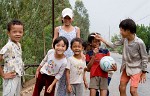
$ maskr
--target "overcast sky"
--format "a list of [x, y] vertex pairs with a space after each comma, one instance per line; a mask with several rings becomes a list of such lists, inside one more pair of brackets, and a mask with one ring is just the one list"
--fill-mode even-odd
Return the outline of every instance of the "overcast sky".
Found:
[[[132, 19], [138, 24], [144, 24], [145, 26], [149, 26], [150, 24], [150, 0], [82, 0], [84, 4], [84, 5], [88, 11], [90, 22], [90, 32], [97, 32], [101, 33], [104, 38], [109, 39], [109, 34], [108, 36], [109, 32], [111, 36], [115, 34], [119, 34], [119, 28], [118, 26], [121, 20], [128, 18], [128, 17]], [[71, 3], [73, 7], [74, 5], [75, 0], [70, 0], [70, 4]]]

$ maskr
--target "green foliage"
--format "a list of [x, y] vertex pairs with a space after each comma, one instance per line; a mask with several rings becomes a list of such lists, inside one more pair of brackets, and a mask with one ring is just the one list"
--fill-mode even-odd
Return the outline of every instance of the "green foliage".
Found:
[[[17, 19], [21, 20], [24, 24], [24, 35], [22, 40], [21, 41], [22, 48], [23, 52], [23, 60], [25, 64], [39, 64], [44, 57], [47, 51], [51, 48], [52, 42], [52, 33], [53, 35], [52, 26], [52, 0], [0, 0], [0, 49], [7, 43], [8, 39], [6, 27], [7, 23], [11, 21], [13, 19]], [[76, 3], [75, 12], [75, 25], [79, 26], [81, 29], [81, 36], [82, 38], [86, 38], [86, 37], [89, 32], [89, 22], [88, 15], [87, 11], [82, 2], [80, 3]], [[70, 8], [71, 6], [69, 2], [69, 0], [54, 0], [54, 10], [55, 18], [54, 16], [55, 22], [55, 26], [60, 26], [61, 24], [61, 13], [64, 8], [68, 7]], [[26, 74], [30, 74], [34, 75], [35, 73], [36, 68], [30, 68], [26, 70]], [[25, 77], [25, 80], [27, 80], [31, 78]], [[1, 80], [0, 78], [0, 82], [1, 84]]]
[[81, 1], [77, 1], [76, 0], [75, 5], [74, 16], [75, 14], [74, 19], [74, 25], [79, 26], [81, 31], [81, 39], [82, 37], [85, 41], [86, 40], [89, 33], [89, 25], [90, 27], [89, 20], [89, 16], [87, 12], [87, 10], [84, 6], [83, 2]]
[[142, 25], [138, 26], [140, 25], [137, 25], [137, 33], [136, 33], [138, 37], [142, 39], [144, 42], [145, 43], [147, 52], [149, 52], [150, 48], [150, 26], [146, 26]]

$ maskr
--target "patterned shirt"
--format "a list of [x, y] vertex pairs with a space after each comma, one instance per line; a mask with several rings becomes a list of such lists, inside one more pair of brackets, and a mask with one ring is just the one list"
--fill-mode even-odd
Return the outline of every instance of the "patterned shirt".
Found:
[[0, 50], [0, 54], [3, 55], [4, 63], [4, 70], [3, 68], [5, 74], [6, 73], [11, 72], [15, 72], [20, 76], [22, 76], [24, 72], [23, 67], [24, 69], [24, 64], [22, 60], [22, 51], [20, 43], [17, 43], [17, 44], [13, 42], [10, 40], [9, 40], [7, 44]]
[[51, 76], [55, 76], [55, 78], [59, 80], [62, 76], [66, 67], [67, 63], [67, 61], [66, 57], [62, 59], [56, 59], [54, 55], [55, 51], [56, 50], [53, 49], [49, 50], [47, 54], [40, 64], [42, 67], [40, 71], [42, 74], [46, 74]]
[[86, 66], [86, 62], [84, 60], [75, 58], [76, 57], [72, 56], [68, 58], [67, 68], [66, 66], [66, 68], [70, 70], [70, 84], [76, 84], [83, 83], [83, 77], [84, 69]]

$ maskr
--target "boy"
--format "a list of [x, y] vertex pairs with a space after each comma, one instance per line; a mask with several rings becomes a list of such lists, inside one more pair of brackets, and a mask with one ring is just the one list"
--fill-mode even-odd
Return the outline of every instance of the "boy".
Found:
[[[100, 67], [99, 63], [102, 57], [107, 56], [111, 55], [110, 54], [108, 50], [106, 49], [99, 48], [100, 44], [101, 46], [101, 42], [100, 40], [95, 38], [94, 35], [95, 37], [95, 33], [91, 33], [88, 37], [88, 42], [91, 44], [92, 50], [88, 51], [86, 55], [86, 61], [88, 65], [87, 66], [87, 71], [90, 70], [90, 87], [89, 85], [90, 92], [90, 96], [96, 96], [96, 91], [99, 90], [100, 90], [100, 96], [105, 96], [107, 95], [108, 83], [108, 72], [104, 72]], [[117, 69], [116, 66], [112, 66], [112, 69], [115, 70]], [[96, 33], [99, 35], [101, 34]]]
[[93, 36], [96, 38], [100, 40], [109, 46], [113, 48], [117, 47], [115, 46], [123, 45], [123, 54], [121, 70], [122, 74], [121, 76], [119, 88], [120, 94], [120, 96], [126, 96], [126, 87], [130, 79], [131, 81], [130, 88], [130, 92], [132, 96], [138, 96], [137, 90], [139, 82], [143, 83], [144, 82], [146, 81], [147, 66], [148, 62], [148, 58], [145, 45], [143, 41], [139, 38], [136, 35], [136, 26], [135, 22], [131, 19], [126, 19], [122, 21], [121, 22], [119, 26], [120, 30], [120, 34], [121, 34], [123, 38], [119, 41], [118, 41], [113, 44], [107, 42], [102, 38], [97, 35]]
[[83, 43], [82, 39], [78, 38], [74, 38], [71, 42], [71, 48], [74, 53], [74, 55], [68, 58], [68, 63], [66, 69], [67, 86], [67, 96], [85, 96], [83, 95], [84, 93], [84, 86], [83, 86], [84, 84], [87, 89], [88, 87], [86, 80], [84, 68], [86, 67], [86, 63], [85, 60], [82, 59], [82, 52], [83, 48], [82, 43]]
[[22, 53], [21, 46], [19, 42], [23, 35], [24, 28], [23, 27], [23, 23], [21, 21], [17, 20], [12, 20], [12, 21], [8, 23], [7, 28], [8, 33], [7, 31], [7, 33], [9, 37], [9, 41], [8, 42], [0, 51], [0, 61], [4, 60], [4, 67], [3, 71], [1, 65], [0, 68], [0, 74], [3, 79], [3, 96], [20, 96], [21, 86], [21, 77], [23, 74], [24, 73], [23, 68], [24, 64], [22, 60]]

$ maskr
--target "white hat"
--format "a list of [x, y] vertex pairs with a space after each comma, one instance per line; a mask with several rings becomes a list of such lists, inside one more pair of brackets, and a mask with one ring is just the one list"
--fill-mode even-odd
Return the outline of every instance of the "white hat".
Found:
[[63, 19], [64, 17], [69, 16], [72, 20], [74, 13], [73, 15], [73, 11], [69, 8], [65, 8], [64, 10], [63, 8], [62, 15]]

